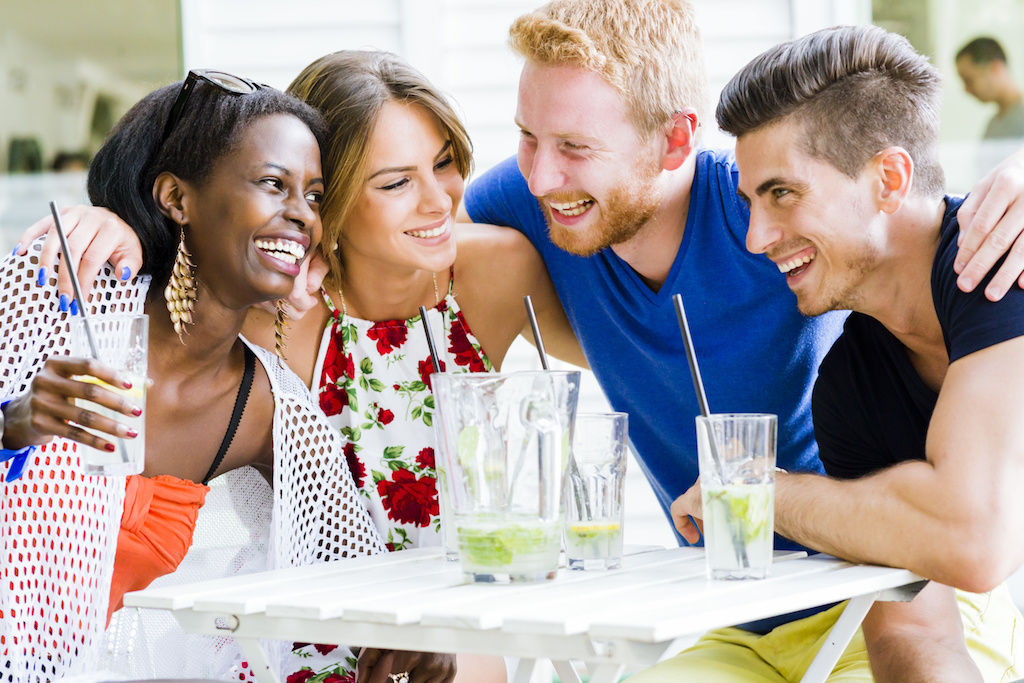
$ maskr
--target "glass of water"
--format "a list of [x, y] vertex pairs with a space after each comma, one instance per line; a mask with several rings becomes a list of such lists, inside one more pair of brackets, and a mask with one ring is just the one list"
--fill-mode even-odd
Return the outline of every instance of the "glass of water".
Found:
[[[85, 475], [122, 476], [141, 473], [144, 467], [145, 431], [145, 402], [147, 378], [148, 338], [148, 315], [116, 315], [91, 316], [88, 323], [96, 345], [99, 362], [120, 372], [132, 384], [131, 388], [112, 386], [91, 376], [76, 376], [75, 380], [97, 384], [126, 398], [130, 403], [143, 409], [143, 415], [132, 417], [83, 399], [76, 399], [76, 405], [121, 423], [138, 433], [135, 438], [123, 439], [91, 430], [87, 430], [116, 445], [114, 453], [78, 444], [82, 470]], [[71, 320], [71, 356], [85, 358], [93, 357], [83, 318], [76, 318]]]
[[566, 476], [566, 518], [564, 530], [566, 558], [570, 570], [613, 569], [621, 566], [623, 543], [623, 504], [628, 426], [628, 414], [620, 412], [603, 413], [579, 413], [576, 418], [571, 463]]

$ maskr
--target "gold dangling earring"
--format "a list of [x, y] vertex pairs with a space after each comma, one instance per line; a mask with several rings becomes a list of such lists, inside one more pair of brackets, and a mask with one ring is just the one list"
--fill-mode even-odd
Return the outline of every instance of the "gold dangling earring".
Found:
[[170, 278], [164, 292], [165, 302], [175, 331], [183, 344], [183, 333], [187, 331], [186, 326], [193, 324], [192, 316], [197, 298], [197, 290], [195, 276], [195, 267], [184, 240], [184, 227], [180, 226], [181, 231], [179, 243]]
[[277, 312], [275, 323], [275, 353], [283, 363], [286, 359], [285, 354], [285, 350], [287, 339], [286, 329], [289, 321], [285, 306], [285, 300], [279, 299], [276, 303]]

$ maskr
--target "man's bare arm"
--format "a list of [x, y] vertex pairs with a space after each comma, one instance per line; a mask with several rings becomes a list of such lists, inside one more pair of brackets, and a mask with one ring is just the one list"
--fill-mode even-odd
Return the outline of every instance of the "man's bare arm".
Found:
[[986, 592], [1001, 582], [1024, 560], [1024, 546], [1010, 541], [1024, 535], [1024, 498], [1019, 492], [1024, 470], [1024, 338], [1016, 338], [972, 354], [953, 363], [948, 370], [929, 428], [925, 461], [906, 462], [856, 480], [843, 481], [812, 475], [778, 475], [776, 481], [776, 531], [808, 546], [852, 560], [903, 567], [942, 583], [975, 592]]
[[[530, 246], [534, 258], [529, 292], [534, 306], [545, 349], [551, 356], [583, 368], [588, 368], [589, 366], [545, 265], [539, 254]], [[529, 341], [534, 342], [532, 331], [528, 323], [519, 333]]]
[[[496, 349], [505, 349], [519, 333], [532, 342], [532, 336], [521, 297], [530, 294], [546, 350], [551, 356], [581, 367], [588, 366], [540, 254], [525, 235], [512, 228], [481, 224], [458, 224], [455, 229], [458, 241], [456, 289], [464, 308], [468, 305], [473, 313], [473, 320], [480, 320], [483, 324], [473, 323], [475, 332], [493, 360], [505, 353], [495, 354]], [[513, 323], [506, 337], [500, 335], [492, 341], [482, 338], [490, 336], [490, 329], [505, 328], [508, 323]]]
[[964, 639], [962, 622], [953, 588], [931, 581], [911, 602], [877, 602], [868, 613], [862, 625], [869, 660], [876, 683], [969, 683], [983, 680], [979, 670], [970, 657]]

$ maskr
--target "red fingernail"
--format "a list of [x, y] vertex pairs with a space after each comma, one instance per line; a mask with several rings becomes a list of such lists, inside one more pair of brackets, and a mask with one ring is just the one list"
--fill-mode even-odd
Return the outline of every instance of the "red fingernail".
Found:
[[134, 408], [133, 408], [131, 412], [133, 416], [141, 416], [143, 412], [141, 408], [136, 407]]
[[108, 443], [104, 445], [104, 449], [109, 452], [114, 452], [116, 447], [112, 444]]
[[130, 438], [134, 438], [138, 436], [138, 432], [136, 430], [130, 429], [126, 431], [126, 436]]
[[122, 383], [124, 388], [127, 389], [131, 389], [133, 385], [130, 381], [123, 381]]

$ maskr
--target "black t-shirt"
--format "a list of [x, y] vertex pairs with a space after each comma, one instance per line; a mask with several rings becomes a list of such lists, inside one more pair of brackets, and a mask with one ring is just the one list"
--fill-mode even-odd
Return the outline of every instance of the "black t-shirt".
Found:
[[[859, 313], [850, 314], [842, 334], [822, 362], [812, 397], [812, 412], [820, 456], [828, 475], [840, 478], [856, 478], [906, 460], [925, 459], [926, 434], [938, 396], [922, 380], [911, 363], [904, 346], [877, 320]], [[989, 302], [983, 295], [986, 280], [968, 295], [958, 290], [952, 265], [956, 255], [958, 227], [955, 214], [963, 199], [946, 197], [946, 210], [931, 274], [932, 296], [951, 364], [968, 354], [1024, 334], [1024, 291], [1014, 286], [1001, 302]]]

